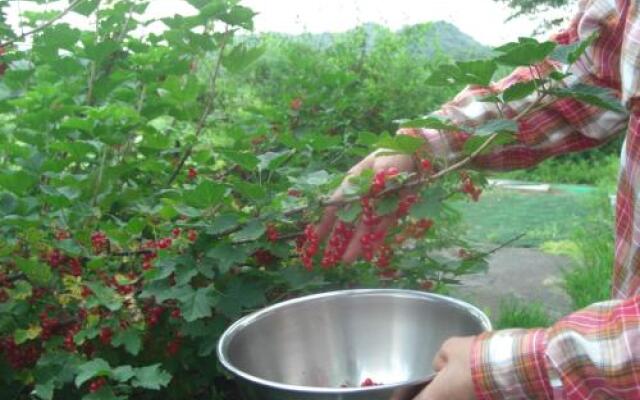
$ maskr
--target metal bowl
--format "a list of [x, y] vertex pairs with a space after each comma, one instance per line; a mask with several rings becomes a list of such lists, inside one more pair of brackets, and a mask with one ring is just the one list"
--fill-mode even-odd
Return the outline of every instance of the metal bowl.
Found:
[[[432, 360], [444, 341], [451, 336], [474, 335], [491, 329], [490, 321], [480, 310], [464, 302], [443, 296], [415, 291], [376, 289], [332, 292], [285, 301], [244, 317], [226, 330], [218, 344], [218, 357], [222, 364], [237, 380], [241, 394], [245, 400], [401, 400], [410, 399], [433, 378]], [[381, 386], [359, 387], [368, 377]]]

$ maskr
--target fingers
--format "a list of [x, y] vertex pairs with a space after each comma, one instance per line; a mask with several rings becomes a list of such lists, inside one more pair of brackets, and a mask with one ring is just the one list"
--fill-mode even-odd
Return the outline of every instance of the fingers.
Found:
[[451, 397], [449, 392], [448, 387], [451, 384], [447, 382], [447, 370], [445, 369], [440, 372], [429, 385], [412, 400], [463, 400], [461, 399], [456, 399]]
[[436, 355], [432, 363], [433, 368], [435, 372], [439, 372], [444, 369], [447, 363], [447, 357], [446, 353], [442, 350], [440, 350]]
[[[375, 227], [370, 227], [365, 224], [366, 223], [360, 222], [351, 241], [348, 246], [343, 256], [342, 261], [346, 263], [352, 263], [363, 254], [363, 239], [365, 235], [374, 232], [385, 232], [395, 223], [395, 219], [391, 217], [383, 217]], [[371, 249], [376, 249], [384, 240], [384, 235], [381, 235], [381, 237], [369, 243]]]

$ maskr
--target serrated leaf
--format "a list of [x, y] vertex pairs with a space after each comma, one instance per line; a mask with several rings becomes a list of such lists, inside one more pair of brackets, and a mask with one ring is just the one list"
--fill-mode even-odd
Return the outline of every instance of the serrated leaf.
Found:
[[85, 284], [90, 288], [93, 293], [87, 300], [87, 307], [103, 306], [114, 312], [122, 308], [122, 300], [115, 291], [115, 290], [100, 283], [94, 282], [89, 282]]
[[246, 225], [239, 231], [231, 235], [231, 239], [234, 243], [250, 241], [256, 240], [260, 238], [265, 232], [266, 228], [263, 222], [257, 220], [253, 220]]
[[343, 207], [338, 210], [337, 215], [339, 219], [345, 222], [350, 223], [354, 222], [359, 216], [362, 212], [362, 207], [359, 203], [354, 203], [347, 206]]
[[218, 204], [224, 197], [227, 188], [223, 185], [215, 183], [209, 180], [204, 180], [194, 189], [184, 193], [184, 201], [190, 206], [200, 208], [209, 208]]
[[305, 175], [293, 181], [306, 185], [315, 186], [320, 186], [325, 184], [329, 182], [331, 177], [329, 173], [324, 170], [319, 170], [321, 171], [316, 171]]
[[485, 136], [490, 135], [494, 133], [518, 133], [518, 125], [516, 121], [510, 120], [497, 119], [489, 122], [475, 129], [474, 133], [478, 136]]
[[52, 273], [50, 268], [47, 264], [42, 263], [35, 259], [16, 258], [15, 261], [19, 268], [26, 276], [28, 280], [38, 285], [42, 285], [44, 286], [50, 284], [50, 280], [52, 279]]
[[192, 322], [202, 318], [212, 317], [212, 308], [217, 304], [214, 288], [210, 286], [208, 287], [198, 289], [186, 298], [181, 299], [182, 303], [180, 307], [182, 317], [188, 322]]
[[122, 366], [115, 368], [112, 372], [112, 377], [119, 382], [123, 383], [129, 380], [135, 376], [135, 373], [132, 367], [128, 365], [124, 365], [126, 366]]
[[214, 221], [211, 226], [207, 227], [206, 231], [208, 234], [215, 235], [228, 231], [234, 228], [239, 225], [239, 220], [237, 216], [232, 214], [227, 214], [218, 216]]
[[224, 274], [229, 271], [230, 268], [245, 261], [249, 254], [243, 246], [234, 246], [224, 243], [222, 243], [217, 245], [206, 253], [207, 257], [213, 258], [217, 263], [220, 273]]
[[45, 400], [52, 400], [54, 391], [54, 381], [49, 381], [43, 384], [37, 384], [34, 389], [32, 393], [34, 395], [40, 399]]
[[228, 54], [223, 57], [222, 62], [223, 66], [228, 70], [234, 73], [238, 73], [244, 70], [257, 60], [265, 53], [266, 47], [250, 47], [243, 43], [239, 43], [233, 47], [233, 48]]
[[97, 358], [92, 360], [78, 366], [78, 374], [75, 379], [75, 383], [76, 387], [80, 387], [86, 382], [93, 378], [102, 376], [109, 377], [111, 374], [111, 368], [107, 361], [101, 358]]
[[422, 219], [426, 218], [435, 219], [439, 217], [443, 207], [442, 202], [446, 192], [440, 187], [434, 187], [432, 188], [428, 188], [422, 191], [419, 199], [412, 207], [410, 213], [411, 218]]
[[73, 11], [82, 15], [87, 16], [91, 15], [97, 8], [100, 0], [87, 0], [79, 2], [74, 8]]
[[460, 128], [450, 123], [445, 119], [434, 116], [430, 116], [424, 118], [416, 119], [401, 123], [401, 128], [416, 128], [435, 129], [440, 130], [453, 131], [460, 130]]
[[578, 84], [568, 88], [555, 88], [550, 90], [549, 92], [557, 97], [566, 98], [566, 97], [573, 98], [582, 102], [589, 104], [608, 110], [620, 113], [625, 113], [628, 111], [613, 94], [612, 91], [606, 88], [599, 87], [582, 84]]
[[19, 345], [24, 343], [30, 340], [33, 340], [39, 337], [42, 332], [42, 328], [37, 325], [33, 325], [26, 329], [17, 329], [14, 334], [15, 343]]
[[397, 135], [393, 137], [387, 136], [378, 141], [376, 147], [380, 149], [384, 149], [389, 150], [400, 153], [407, 154], [413, 154], [423, 146], [424, 146], [424, 139], [410, 136], [406, 135]]
[[487, 86], [491, 81], [497, 69], [497, 65], [495, 61], [491, 60], [476, 60], [474, 61], [468, 61], [458, 62], [457, 65], [459, 72], [458, 82], [465, 84]]
[[252, 154], [247, 152], [243, 152], [228, 150], [218, 150], [218, 153], [224, 158], [238, 165], [244, 169], [248, 171], [254, 171], [258, 166], [260, 161], [256, 156]]
[[264, 304], [266, 300], [264, 294], [264, 288], [260, 283], [247, 280], [237, 279], [230, 282], [224, 293], [220, 298], [218, 302], [217, 307], [224, 315], [231, 319], [235, 319], [241, 312], [245, 308], [249, 308], [259, 306]]
[[375, 202], [375, 209], [376, 213], [380, 216], [385, 216], [390, 214], [394, 212], [398, 209], [399, 202], [400, 200], [399, 196], [395, 195], [389, 195]]
[[[514, 143], [516, 139], [515, 135], [508, 133], [500, 133], [496, 138], [481, 154], [485, 154], [490, 152], [497, 146], [499, 146]], [[478, 136], [470, 136], [464, 144], [463, 148], [463, 152], [465, 155], [469, 155], [473, 154], [476, 150], [486, 142], [487, 138]]]
[[135, 377], [132, 383], [133, 387], [138, 387], [153, 390], [158, 390], [168, 385], [172, 378], [171, 374], [161, 369], [161, 364], [156, 364], [148, 367], [138, 368], [134, 369], [135, 373]]
[[584, 54], [588, 47], [592, 45], [598, 37], [598, 32], [594, 32], [594, 33], [584, 40], [567, 45], [562, 45], [557, 47], [551, 55], [550, 58], [551, 58], [564, 64], [568, 64], [569, 65], [573, 64]]
[[538, 82], [537, 80], [534, 80], [526, 82], [519, 82], [511, 86], [505, 90], [502, 94], [502, 98], [504, 102], [509, 102], [519, 100], [525, 98], [531, 94], [535, 92]]
[[553, 42], [538, 42], [535, 40], [527, 38], [528, 39], [521, 39], [519, 43], [514, 43], [497, 48], [496, 51], [505, 53], [496, 58], [496, 61], [501, 64], [515, 67], [520, 66], [531, 66], [543, 61], [553, 52], [557, 45]]
[[137, 356], [141, 349], [142, 345], [142, 341], [140, 336], [140, 332], [132, 328], [130, 328], [123, 331], [118, 331], [114, 337], [112, 341], [113, 346], [117, 347], [124, 346], [125, 350], [130, 354]]

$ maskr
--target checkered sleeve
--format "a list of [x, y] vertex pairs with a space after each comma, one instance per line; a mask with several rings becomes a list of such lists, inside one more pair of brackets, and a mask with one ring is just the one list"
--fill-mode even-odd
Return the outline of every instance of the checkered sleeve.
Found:
[[530, 399], [556, 399], [577, 400], [604, 399], [635, 400], [640, 399], [640, 312], [640, 296], [623, 301], [619, 300], [596, 304], [567, 317], [548, 329], [500, 331], [486, 334], [477, 338], [474, 345], [472, 357], [472, 373], [477, 400]]
[[[447, 119], [458, 126], [473, 128], [498, 118], [514, 119], [536, 102], [538, 94], [533, 94], [524, 99], [512, 102], [498, 110], [497, 104], [479, 100], [490, 95], [502, 92], [516, 83], [529, 81], [556, 71], [571, 73], [564, 83], [569, 86], [581, 83], [607, 87], [620, 96], [620, 82], [607, 74], [611, 59], [603, 58], [603, 52], [619, 52], [619, 47], [611, 46], [610, 39], [611, 31], [600, 32], [603, 25], [599, 23], [603, 15], [601, 7], [602, 0], [582, 1], [582, 8], [567, 30], [555, 35], [552, 39], [561, 44], [570, 44], [586, 38], [596, 31], [602, 33], [578, 62], [568, 67], [551, 60], [541, 63], [534, 68], [519, 68], [505, 78], [487, 87], [470, 86], [433, 114]], [[542, 106], [517, 119], [518, 129], [515, 143], [494, 147], [489, 153], [480, 155], [472, 161], [471, 166], [477, 169], [496, 170], [510, 170], [532, 167], [550, 156], [590, 149], [601, 145], [624, 130], [628, 116], [589, 105], [570, 98], [542, 100]], [[397, 133], [424, 137], [428, 154], [438, 166], [444, 167], [465, 158], [464, 145], [471, 135], [463, 130], [456, 132], [444, 132], [436, 130], [405, 128]]]

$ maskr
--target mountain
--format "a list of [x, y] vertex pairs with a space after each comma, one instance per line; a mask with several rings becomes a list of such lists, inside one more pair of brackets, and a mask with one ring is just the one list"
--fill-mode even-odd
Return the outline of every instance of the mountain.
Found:
[[306, 33], [298, 35], [293, 35], [277, 33], [269, 33], [268, 36], [303, 42], [323, 49], [332, 46], [336, 41], [364, 33], [366, 37], [366, 48], [370, 49], [374, 47], [382, 35], [392, 33], [399, 36], [411, 52], [421, 57], [430, 57], [437, 53], [443, 53], [455, 59], [473, 59], [487, 57], [491, 52], [491, 48], [480, 43], [468, 35], [459, 30], [455, 25], [444, 21], [437, 21], [408, 26], [394, 32], [381, 25], [373, 23], [366, 23], [352, 30], [342, 33]]

